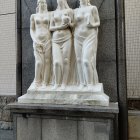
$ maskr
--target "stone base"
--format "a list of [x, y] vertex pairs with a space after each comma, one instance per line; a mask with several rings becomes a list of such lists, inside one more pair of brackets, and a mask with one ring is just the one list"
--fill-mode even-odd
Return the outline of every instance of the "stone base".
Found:
[[107, 107], [96, 106], [62, 105], [37, 104], [28, 104], [15, 103], [8, 105], [11, 111], [13, 116], [14, 128], [14, 140], [118, 140], [118, 114], [119, 112], [117, 103], [112, 103]]
[[103, 86], [102, 84], [98, 84], [89, 89], [85, 88], [84, 87], [81, 91], [75, 86], [70, 86], [63, 90], [60, 88], [59, 88], [56, 90], [52, 90], [52, 87], [40, 88], [36, 89], [36, 90], [31, 87], [28, 89], [27, 94], [24, 95], [18, 98], [18, 102], [21, 103], [38, 103], [55, 104], [60, 104], [67, 105], [65, 104], [82, 105], [94, 105], [105, 106], [109, 106], [109, 98], [105, 93], [104, 95]]

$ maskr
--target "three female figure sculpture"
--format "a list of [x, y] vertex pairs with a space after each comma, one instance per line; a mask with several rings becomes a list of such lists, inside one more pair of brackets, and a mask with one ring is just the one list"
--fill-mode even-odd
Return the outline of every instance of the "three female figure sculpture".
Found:
[[[50, 16], [47, 10], [46, 0], [38, 0], [37, 13], [31, 16], [31, 27], [30, 33], [33, 41], [35, 60], [36, 64], [35, 65], [35, 78], [33, 83], [35, 86], [39, 86], [43, 85], [45, 86], [49, 84], [51, 72], [51, 66], [53, 71], [52, 78], [53, 76], [53, 88], [56, 89], [60, 86], [64, 89], [68, 85], [68, 81], [70, 72], [70, 65], [73, 69], [75, 67], [71, 65], [71, 57], [75, 56], [76, 62], [77, 73], [79, 82], [78, 84], [80, 88], [86, 87], [91, 88], [99, 82], [96, 67], [97, 42], [98, 33], [98, 29], [100, 22], [97, 7], [90, 5], [89, 0], [80, 0], [80, 7], [75, 10], [70, 9], [68, 5], [66, 0], [57, 0], [58, 5], [56, 10], [52, 12]], [[71, 54], [73, 46], [72, 30], [74, 33], [74, 47], [75, 55]]]

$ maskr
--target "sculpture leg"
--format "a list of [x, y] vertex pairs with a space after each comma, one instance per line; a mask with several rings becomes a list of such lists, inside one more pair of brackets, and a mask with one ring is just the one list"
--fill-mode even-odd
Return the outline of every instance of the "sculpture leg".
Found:
[[98, 74], [97, 71], [96, 64], [97, 50], [98, 42], [98, 38], [96, 35], [96, 37], [93, 50], [94, 53], [93, 58], [93, 63], [92, 64], [93, 68], [93, 72], [94, 84], [100, 83], [99, 82]]
[[84, 80], [83, 75], [82, 62], [82, 45], [81, 44], [76, 41], [78, 40], [75, 40], [74, 44], [76, 59], [77, 63], [77, 67], [80, 84], [79, 87], [82, 88], [84, 87]]
[[42, 76], [43, 62], [43, 56], [44, 58], [43, 54], [39, 54], [38, 52], [35, 52], [35, 76], [34, 81], [36, 84], [40, 84], [42, 80]]
[[93, 60], [91, 60], [92, 58], [93, 53], [92, 55], [93, 52], [91, 47], [90, 47], [86, 49], [84, 49], [83, 56], [83, 67], [84, 75], [87, 86], [90, 86], [94, 84], [93, 79], [93, 69], [91, 61]]
[[70, 65], [70, 58], [71, 54], [72, 40], [71, 39], [67, 41], [63, 44], [63, 75], [62, 86], [63, 90], [66, 86], [68, 82], [69, 73]]
[[97, 49], [96, 43], [94, 44], [92, 44], [88, 46], [87, 45], [83, 52], [83, 61], [84, 75], [86, 82], [87, 86], [89, 86], [89, 87], [95, 84], [96, 84], [98, 77], [96, 67], [96, 49], [97, 51], [96, 47]]
[[53, 61], [53, 65], [54, 79], [55, 79], [54, 82], [55, 82], [54, 89], [55, 89], [59, 86], [61, 82], [63, 70], [62, 72], [63, 69], [62, 56], [61, 50], [59, 45], [55, 43], [52, 44], [52, 49]]
[[40, 84], [41, 84], [43, 76], [42, 77], [43, 72], [42, 74], [43, 70], [44, 56], [44, 54], [42, 54], [36, 51], [34, 51], [35, 61], [35, 75], [34, 82], [39, 85]]
[[96, 55], [95, 53], [93, 60], [93, 66], [94, 78], [94, 82], [95, 84], [99, 83], [99, 80], [96, 66]]
[[43, 83], [43, 84], [45, 87], [47, 83], [48, 84], [50, 76], [50, 69], [51, 61], [50, 63], [51, 55], [51, 48], [50, 48], [46, 50], [45, 55], [44, 69]]

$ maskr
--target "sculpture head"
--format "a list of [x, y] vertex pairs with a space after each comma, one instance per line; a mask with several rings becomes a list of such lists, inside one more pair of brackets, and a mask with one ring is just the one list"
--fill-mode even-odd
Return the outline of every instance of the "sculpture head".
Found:
[[45, 3], [46, 3], [46, 0], [38, 0], [37, 3], [37, 4], [42, 2]]
[[80, 5], [84, 5], [88, 6], [91, 5], [90, 2], [90, 0], [80, 0]]
[[67, 0], [57, 0], [57, 5], [58, 3], [57, 9], [61, 9], [59, 8], [62, 7], [65, 9], [69, 9], [70, 8], [67, 2]]
[[37, 3], [36, 13], [40, 12], [44, 12], [49, 11], [47, 9], [47, 5], [46, 0], [38, 0]]

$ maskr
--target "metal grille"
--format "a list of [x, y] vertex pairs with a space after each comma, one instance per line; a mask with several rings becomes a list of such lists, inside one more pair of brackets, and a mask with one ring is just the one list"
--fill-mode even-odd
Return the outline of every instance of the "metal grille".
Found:
[[125, 0], [125, 8], [126, 28], [126, 45], [127, 69], [127, 84], [128, 90], [127, 88], [129, 98], [140, 97], [140, 0]]

